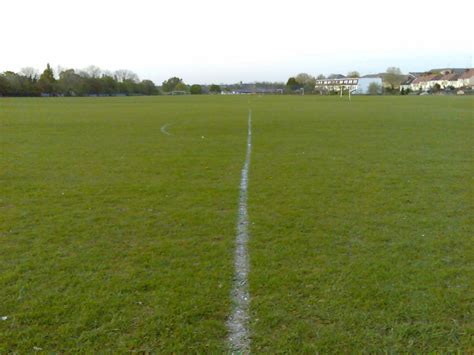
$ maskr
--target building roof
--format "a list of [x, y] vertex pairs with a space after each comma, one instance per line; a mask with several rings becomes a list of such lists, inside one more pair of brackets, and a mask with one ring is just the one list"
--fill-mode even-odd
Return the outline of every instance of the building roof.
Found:
[[330, 76], [331, 78], [328, 77], [328, 79], [341, 79], [345, 78], [345, 76], [341, 74], [331, 74]]
[[474, 69], [472, 68], [465, 70], [464, 73], [461, 74], [459, 78], [462, 79], [468, 79], [474, 76]]
[[423, 75], [416, 78], [416, 79], [411, 83], [416, 84], [429, 81], [432, 80], [437, 80], [434, 78], [438, 77], [442, 77], [440, 75], [436, 74], [426, 74], [428, 75]]
[[459, 77], [459, 75], [455, 73], [449, 73], [451, 74], [446, 74], [442, 76], [439, 80], [448, 81], [456, 81]]
[[461, 74], [463, 73], [465, 69], [463, 68], [439, 68], [435, 69], [431, 69], [430, 72], [437, 72], [435, 73], [445, 72]]
[[376, 74], [368, 74], [361, 77], [363, 78], [383, 78], [383, 73], [380, 73]]
[[418, 76], [423, 75], [423, 73], [417, 72], [410, 72], [406, 75], [401, 75], [403, 76], [403, 80], [401, 81], [400, 85], [410, 85]]

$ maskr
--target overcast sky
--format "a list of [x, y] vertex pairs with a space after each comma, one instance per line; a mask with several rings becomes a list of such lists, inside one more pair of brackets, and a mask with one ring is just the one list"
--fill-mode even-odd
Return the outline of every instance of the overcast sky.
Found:
[[92, 0], [2, 0], [0, 4], [0, 71], [10, 70], [19, 71], [22, 67], [31, 66], [42, 70], [48, 62], [56, 69], [58, 65], [69, 68], [82, 68], [92, 64], [111, 70], [126, 68], [136, 72], [142, 79], [147, 78], [159, 83], [171, 76], [181, 76], [186, 83], [220, 83], [262, 81], [285, 81], [291, 75], [304, 71], [313, 75], [336, 73], [346, 74], [349, 70], [357, 70], [363, 74], [383, 71], [389, 66], [399, 66], [404, 72], [425, 70], [437, 67], [472, 67], [474, 50], [472, 23], [474, 9], [473, 0], [428, 1], [336, 0], [238, 0], [164, 0]]

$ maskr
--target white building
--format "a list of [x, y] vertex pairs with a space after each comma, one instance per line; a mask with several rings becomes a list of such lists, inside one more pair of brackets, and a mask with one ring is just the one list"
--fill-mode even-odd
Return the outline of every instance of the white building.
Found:
[[353, 94], [369, 94], [369, 87], [372, 83], [376, 84], [378, 89], [378, 93], [382, 92], [382, 78], [341, 78], [339, 79], [320, 79], [316, 80], [315, 89], [321, 91], [333, 91], [337, 92], [344, 91], [349, 91]]
[[445, 89], [453, 87], [454, 88], [460, 88], [458, 80], [459, 76], [459, 75], [455, 73], [450, 73], [443, 75], [432, 80], [432, 86], [436, 85], [437, 84], [439, 85], [441, 89]]

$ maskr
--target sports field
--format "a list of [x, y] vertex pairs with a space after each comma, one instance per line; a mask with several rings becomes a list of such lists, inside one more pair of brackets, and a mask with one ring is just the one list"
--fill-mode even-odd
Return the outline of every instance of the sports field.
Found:
[[474, 144], [474, 97], [353, 97], [352, 103], [338, 97], [238, 96], [0, 99], [0, 352], [60, 351], [65, 352], [91, 351], [226, 352], [229, 346], [226, 323], [232, 311], [231, 291], [233, 286], [235, 243], [242, 169], [246, 156], [249, 107], [252, 113], [252, 147], [248, 177], [247, 203], [249, 240], [247, 250], [250, 263], [248, 276], [250, 349], [255, 353], [295, 352], [404, 351], [474, 351]]

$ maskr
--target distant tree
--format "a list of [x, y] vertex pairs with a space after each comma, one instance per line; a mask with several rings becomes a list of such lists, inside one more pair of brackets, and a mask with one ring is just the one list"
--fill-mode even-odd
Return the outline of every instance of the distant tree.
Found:
[[2, 74], [4, 84], [2, 89], [1, 94], [7, 96], [35, 96], [39, 95], [39, 90], [37, 86], [37, 76], [33, 73], [27, 73], [27, 76], [21, 72], [19, 73], [15, 73], [11, 71], [7, 71]]
[[102, 71], [99, 67], [92, 65], [90, 65], [83, 70], [86, 74], [87, 77], [94, 78], [100, 78]]
[[313, 86], [315, 85], [315, 81], [316, 79], [312, 76], [306, 73], [299, 73], [295, 78], [295, 79], [300, 85], [307, 86]]
[[287, 81], [286, 86], [289, 86], [298, 85], [298, 83], [295, 77], [290, 77]]
[[175, 90], [178, 91], [180, 91], [189, 92], [189, 88], [185, 83], [181, 82], [179, 83], [175, 86]]
[[220, 86], [215, 84], [213, 84], [209, 87], [209, 91], [212, 93], [216, 94], [221, 92], [222, 91]]
[[309, 92], [314, 90], [316, 84], [316, 80], [313, 76], [306, 73], [299, 73], [295, 78], [300, 87], [304, 88], [305, 92]]
[[139, 85], [135, 80], [131, 79], [127, 79], [120, 82], [118, 84], [118, 88], [120, 93], [122, 94], [131, 95], [138, 94], [140, 93], [139, 86]]
[[100, 77], [98, 77], [87, 75], [87, 76], [83, 78], [84, 83], [87, 88], [87, 93], [90, 95], [99, 95], [104, 93], [103, 91], [103, 87], [102, 85], [103, 83]]
[[193, 95], [198, 95], [202, 94], [203, 90], [201, 85], [195, 84], [193, 85], [192, 85], [190, 89], [190, 93]]
[[54, 73], [49, 63], [48, 63], [46, 68], [40, 76], [39, 80], [38, 81], [38, 85], [42, 93], [46, 93], [51, 94], [55, 93], [55, 88], [56, 80], [54, 76]]
[[101, 90], [102, 88], [101, 94], [108, 95], [112, 95], [118, 92], [118, 84], [114, 77], [113, 77], [111, 73], [106, 73], [108, 74], [103, 74], [101, 78], [100, 77], [101, 86]]
[[68, 69], [59, 73], [58, 88], [61, 93], [67, 96], [83, 95], [85, 87], [84, 86], [84, 79], [79, 75], [72, 69]]
[[303, 86], [299, 84], [295, 77], [290, 77], [287, 82], [286, 85], [286, 86], [289, 90], [294, 91], [301, 88]]
[[138, 82], [139, 80], [138, 75], [131, 71], [126, 69], [115, 70], [114, 74], [116, 81], [121, 82], [127, 81]]
[[373, 95], [379, 95], [377, 94], [381, 93], [381, 85], [375, 82], [371, 82], [368, 87], [368, 94]]
[[21, 69], [20, 73], [18, 74], [21, 78], [22, 84], [22, 92], [23, 90], [22, 96], [37, 96], [40, 94], [39, 89], [37, 84], [39, 76], [39, 72], [34, 68], [30, 67], [26, 67]]
[[441, 87], [440, 84], [437, 83], [432, 87], [431, 92], [433, 93], [437, 93], [441, 91]]
[[400, 90], [400, 95], [405, 95], [405, 90], [402, 86], [401, 92]]
[[24, 96], [24, 92], [22, 86], [22, 77], [19, 75], [11, 71], [3, 72], [3, 76], [5, 80], [6, 84], [6, 95], [9, 96]]
[[357, 71], [351, 71], [347, 73], [347, 77], [352, 78], [358, 78], [360, 77], [360, 73]]
[[150, 80], [142, 80], [139, 84], [139, 90], [140, 94], [147, 95], [154, 95], [158, 94], [158, 91], [154, 83]]
[[9, 92], [9, 85], [4, 75], [5, 74], [0, 74], [0, 96], [7, 96]]
[[163, 92], [170, 92], [175, 91], [178, 84], [183, 83], [183, 80], [180, 78], [176, 77], [172, 77], [162, 83], [162, 88]]
[[319, 74], [316, 79], [320, 80], [325, 79], [327, 78], [322, 74]]
[[397, 67], [388, 67], [384, 76], [384, 81], [389, 84], [391, 91], [393, 92], [398, 85], [402, 82], [403, 78], [403, 76], [401, 70]]
[[20, 73], [24, 76], [30, 79], [35, 81], [38, 79], [39, 75], [38, 70], [34, 68], [30, 67], [25, 67], [21, 69]]

